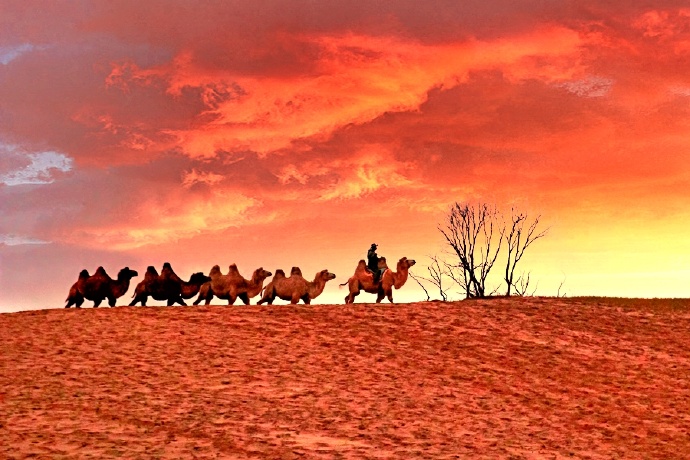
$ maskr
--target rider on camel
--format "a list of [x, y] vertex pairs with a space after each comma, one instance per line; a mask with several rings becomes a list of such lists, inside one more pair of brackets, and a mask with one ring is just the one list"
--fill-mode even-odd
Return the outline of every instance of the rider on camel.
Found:
[[377, 283], [380, 276], [381, 272], [378, 266], [379, 258], [376, 252], [377, 246], [375, 243], [373, 243], [367, 253], [367, 268], [373, 273], [374, 277], [373, 282]]

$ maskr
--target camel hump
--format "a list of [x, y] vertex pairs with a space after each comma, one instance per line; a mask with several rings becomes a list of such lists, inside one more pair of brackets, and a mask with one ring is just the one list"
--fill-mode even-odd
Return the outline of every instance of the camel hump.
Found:
[[291, 276], [295, 275], [296, 276], [302, 276], [302, 272], [300, 268], [296, 266], [293, 266], [291, 270]]
[[94, 274], [94, 276], [108, 276], [106, 271], [105, 270], [102, 266], [99, 266], [96, 270]]
[[377, 265], [379, 269], [383, 269], [388, 268], [386, 258], [384, 257], [380, 257], [378, 261], [378, 265]]
[[229, 273], [227, 274], [238, 274], [239, 272], [237, 265], [234, 263], [229, 266]]
[[274, 279], [279, 278], [285, 278], [286, 276], [284, 270], [280, 269], [276, 269], [274, 277]]
[[162, 269], [161, 273], [161, 277], [179, 282], [181, 282], [181, 280], [177, 274], [176, 274], [172, 268], [170, 263], [169, 262], [165, 262]]
[[90, 276], [87, 270], [86, 269], [82, 269], [79, 274], [79, 278], [88, 278]]
[[357, 275], [357, 273], [366, 272], [364, 273], [368, 272], [367, 264], [365, 260], [361, 259], [358, 263], [354, 273]]

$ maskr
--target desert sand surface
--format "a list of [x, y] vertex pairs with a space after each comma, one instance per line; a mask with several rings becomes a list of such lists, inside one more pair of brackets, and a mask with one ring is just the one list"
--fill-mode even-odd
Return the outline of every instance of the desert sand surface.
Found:
[[512, 459], [611, 458], [690, 458], [690, 300], [646, 300], [586, 298], [501, 298], [481, 301], [297, 306], [116, 307], [30, 311], [0, 315], [0, 458], [99, 459], [105, 458], [148, 459], [206, 458], [233, 459], [397, 459], [508, 458]]

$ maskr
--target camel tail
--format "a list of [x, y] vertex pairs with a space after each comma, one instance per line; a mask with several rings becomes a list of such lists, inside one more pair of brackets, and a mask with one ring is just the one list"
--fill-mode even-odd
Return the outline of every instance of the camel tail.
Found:
[[348, 284], [348, 282], [344, 282], [346, 283], [339, 284], [340, 289], [341, 288], [346, 285]]

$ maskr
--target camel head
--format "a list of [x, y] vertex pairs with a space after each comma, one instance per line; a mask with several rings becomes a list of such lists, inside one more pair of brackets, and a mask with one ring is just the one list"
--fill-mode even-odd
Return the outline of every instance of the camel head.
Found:
[[291, 270], [291, 276], [295, 275], [298, 276], [302, 276], [302, 272], [300, 268], [296, 266], [293, 266]]
[[198, 272], [191, 275], [189, 283], [194, 284], [198, 284], [200, 285], [211, 280], [211, 278], [210, 277], [205, 275], [201, 272]]
[[209, 273], [210, 278], [211, 277], [218, 276], [222, 274], [220, 269], [219, 265], [214, 265], [211, 269]]
[[138, 272], [134, 270], [131, 270], [129, 267], [125, 267], [119, 271], [118, 276], [118, 280], [121, 281], [127, 281], [136, 276], [138, 276]]
[[402, 257], [398, 262], [397, 267], [397, 271], [399, 271], [402, 269], [408, 269], [412, 266], [415, 265], [416, 261], [412, 259], [407, 259], [407, 257]]
[[271, 271], [267, 271], [260, 267], [254, 271], [252, 278], [253, 281], [257, 282], [261, 282], [272, 275]]
[[315, 277], [314, 281], [317, 282], [320, 280], [322, 280], [325, 282], [336, 278], [336, 275], [330, 272], [326, 269], [324, 269], [317, 273]]

